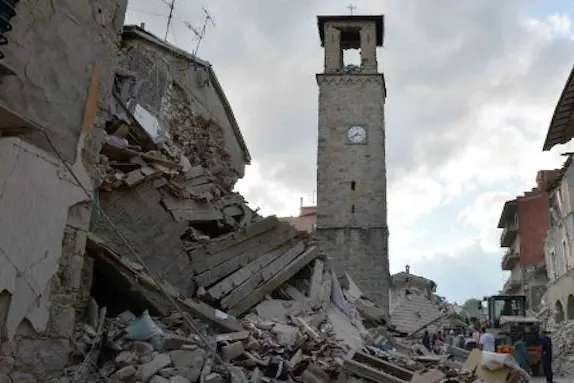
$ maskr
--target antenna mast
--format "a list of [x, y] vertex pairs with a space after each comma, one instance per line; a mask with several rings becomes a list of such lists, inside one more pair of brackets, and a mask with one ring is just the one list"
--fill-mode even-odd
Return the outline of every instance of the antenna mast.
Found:
[[173, 17], [173, 13], [175, 4], [175, 0], [171, 0], [171, 3], [168, 4], [170, 10], [169, 13], [166, 28], [164, 40], [167, 40], [168, 35], [170, 26], [171, 26], [171, 22]]
[[187, 29], [189, 29], [195, 36], [194, 40], [197, 40], [197, 44], [195, 48], [192, 53], [194, 57], [196, 56], [202, 40], [205, 36], [208, 22], [215, 28], [215, 24], [212, 18], [207, 9], [203, 6], [202, 10], [204, 13], [204, 19], [202, 27], [199, 30], [191, 25], [190, 23], [185, 21], [184, 23]]

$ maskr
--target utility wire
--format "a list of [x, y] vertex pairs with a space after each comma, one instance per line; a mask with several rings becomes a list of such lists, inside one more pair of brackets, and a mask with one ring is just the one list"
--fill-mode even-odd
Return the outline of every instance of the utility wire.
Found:
[[43, 128], [40, 131], [53, 151], [77, 184], [82, 190], [108, 224], [123, 243], [134, 258], [140, 263], [162, 293], [170, 302], [174, 306], [176, 310], [182, 317], [184, 321], [199, 337], [205, 348], [211, 349], [217, 362], [223, 366], [230, 372], [217, 352], [201, 333], [190, 319], [188, 314], [184, 312], [173, 297], [169, 293], [164, 286], [155, 275], [155, 274], [136, 250], [131, 245], [112, 220], [101, 207], [93, 198], [91, 192], [85, 187], [52, 140]]

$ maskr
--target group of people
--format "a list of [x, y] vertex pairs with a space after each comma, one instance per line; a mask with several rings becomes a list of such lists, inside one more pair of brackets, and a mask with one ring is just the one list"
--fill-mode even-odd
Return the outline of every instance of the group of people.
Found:
[[[470, 339], [466, 338], [464, 333], [458, 335], [458, 340], [454, 335], [454, 331], [450, 330], [447, 336], [446, 343], [460, 348], [467, 349], [479, 348], [480, 350], [490, 352], [497, 352], [495, 341], [495, 337], [484, 328], [476, 329], [470, 334], [468, 334]], [[546, 378], [547, 383], [553, 383], [552, 360], [552, 342], [548, 332], [545, 331], [541, 333], [540, 342], [542, 349], [541, 362], [544, 375]], [[532, 373], [530, 363], [530, 356], [527, 344], [524, 339], [524, 334], [520, 333], [514, 345], [513, 357], [524, 370]], [[438, 331], [431, 335], [428, 330], [425, 330], [422, 340], [423, 346], [432, 352], [436, 351], [439, 345], [445, 342], [442, 331]]]

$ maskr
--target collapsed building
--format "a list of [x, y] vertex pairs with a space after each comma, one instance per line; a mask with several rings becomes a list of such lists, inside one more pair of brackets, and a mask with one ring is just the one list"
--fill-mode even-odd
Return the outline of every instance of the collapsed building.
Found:
[[[3, 51], [5, 60], [0, 88], [0, 185], [0, 214], [11, 219], [0, 221], [1, 284], [0, 293], [0, 382], [118, 381], [123, 382], [245, 382], [248, 374], [252, 382], [295, 378], [306, 382], [353, 378], [381, 382], [476, 381], [477, 369], [437, 357], [420, 354], [393, 336], [404, 337], [441, 319], [442, 306], [433, 294], [432, 283], [406, 275], [396, 276], [394, 318], [363, 295], [341, 265], [328, 257], [310, 235], [275, 217], [260, 217], [233, 188], [251, 158], [227, 100], [210, 64], [161, 40], [138, 26], [122, 26], [127, 3], [69, 2], [55, 1], [54, 6], [21, 3], [10, 36], [11, 43]], [[405, 316], [421, 319], [401, 329]]]

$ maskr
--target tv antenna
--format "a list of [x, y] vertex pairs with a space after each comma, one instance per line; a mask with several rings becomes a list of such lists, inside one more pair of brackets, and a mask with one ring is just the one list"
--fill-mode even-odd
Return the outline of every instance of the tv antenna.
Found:
[[169, 13], [166, 27], [164, 40], [168, 41], [167, 40], [170, 26], [171, 26], [171, 22], [173, 18], [173, 13], [175, 5], [175, 1], [177, 0], [171, 0], [171, 2], [169, 2], [166, 0], [162, 0], [164, 3], [168, 5], [169, 9]]
[[349, 9], [350, 13], [350, 15], [353, 15], [354, 8], [355, 10], [356, 8], [357, 7], [352, 4], [350, 4], [346, 7]]
[[202, 10], [204, 14], [204, 18], [203, 23], [201, 28], [199, 29], [191, 25], [192, 24], [184, 20], [184, 24], [194, 35], [193, 41], [198, 41], [192, 53], [194, 57], [196, 56], [202, 41], [205, 36], [207, 29], [208, 23], [214, 27], [215, 27], [215, 23], [214, 23], [213, 19], [206, 8], [202, 6]]

